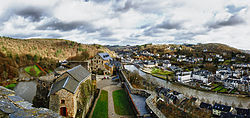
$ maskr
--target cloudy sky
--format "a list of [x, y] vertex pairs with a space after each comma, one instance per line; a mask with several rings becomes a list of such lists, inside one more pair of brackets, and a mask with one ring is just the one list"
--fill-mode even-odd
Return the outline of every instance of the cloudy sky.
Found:
[[76, 41], [82, 43], [92, 44], [94, 43], [106, 45], [132, 45], [149, 43], [158, 44], [165, 44], [174, 43], [178, 44], [185, 43], [223, 43], [241, 49], [250, 49], [250, 0], [166, 0], [0, 0], [0, 35], [18, 38], [58, 38]]

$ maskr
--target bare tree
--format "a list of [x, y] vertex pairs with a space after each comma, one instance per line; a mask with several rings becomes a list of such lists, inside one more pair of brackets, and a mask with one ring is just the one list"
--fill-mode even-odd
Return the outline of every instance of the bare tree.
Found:
[[232, 107], [235, 107], [236, 106], [233, 100], [232, 105]]
[[207, 99], [206, 103], [210, 104], [210, 101]]
[[240, 108], [244, 107], [243, 106], [241, 102], [240, 102], [238, 106]]
[[212, 104], [215, 104], [215, 101], [213, 99]]

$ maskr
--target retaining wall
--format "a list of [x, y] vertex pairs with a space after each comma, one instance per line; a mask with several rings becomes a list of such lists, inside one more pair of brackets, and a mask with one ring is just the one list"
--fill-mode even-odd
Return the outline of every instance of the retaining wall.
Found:
[[127, 77], [125, 76], [123, 71], [121, 70], [119, 70], [120, 76], [122, 80], [123, 78], [123, 81], [127, 84], [129, 89], [130, 89], [131, 93], [134, 94], [143, 96], [147, 98], [145, 102], [146, 102], [146, 106], [150, 112], [151, 116], [153, 117], [162, 118], [166, 118], [162, 112], [156, 107], [156, 103], [157, 97], [156, 93], [154, 93], [154, 92], [142, 89], [137, 89], [132, 87], [132, 86], [127, 79]]

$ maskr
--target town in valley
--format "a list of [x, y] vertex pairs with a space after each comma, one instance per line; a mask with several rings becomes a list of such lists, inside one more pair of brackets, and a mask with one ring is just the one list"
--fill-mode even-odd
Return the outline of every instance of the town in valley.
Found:
[[250, 43], [249, 39], [250, 33], [250, 0], [208, 0], [204, 1], [196, 0], [6, 0], [2, 0], [0, 6], [0, 118], [250, 118]]

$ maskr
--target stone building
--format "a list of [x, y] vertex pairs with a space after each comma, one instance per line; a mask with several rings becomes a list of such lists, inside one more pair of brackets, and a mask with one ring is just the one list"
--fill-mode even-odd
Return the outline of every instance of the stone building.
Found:
[[113, 65], [113, 60], [108, 53], [98, 53], [91, 61], [91, 70], [97, 73], [99, 72], [97, 71], [103, 71], [103, 74], [111, 74], [112, 76], [113, 72], [114, 64]]
[[87, 80], [91, 80], [91, 73], [83, 67], [80, 65], [79, 65], [67, 71], [57, 78], [51, 87], [49, 94], [50, 98], [49, 109], [50, 109], [58, 113], [63, 116], [68, 117], [75, 117], [75, 116], [80, 105], [79, 104], [81, 91], [80, 90], [80, 85], [86, 81]]

